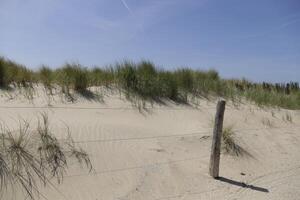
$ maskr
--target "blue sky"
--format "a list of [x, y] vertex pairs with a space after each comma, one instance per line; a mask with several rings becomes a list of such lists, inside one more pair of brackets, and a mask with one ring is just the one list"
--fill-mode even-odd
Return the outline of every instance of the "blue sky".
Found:
[[180, 67], [187, 67], [203, 69], [213, 68], [219, 71], [222, 76], [228, 78], [235, 77], [243, 77], [256, 81], [265, 81], [279, 82], [292, 80], [300, 82], [300, 0], [168, 0], [0, 0], [0, 55], [7, 57], [35, 69], [43, 63], [57, 68], [68, 61], [79, 62], [90, 67], [96, 65], [103, 66], [127, 59], [138, 61], [142, 59], [150, 60], [161, 67], [169, 69]]

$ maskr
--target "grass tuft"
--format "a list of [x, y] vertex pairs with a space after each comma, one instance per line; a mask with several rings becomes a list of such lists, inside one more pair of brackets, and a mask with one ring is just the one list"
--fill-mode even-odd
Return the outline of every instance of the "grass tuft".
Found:
[[241, 156], [247, 154], [245, 155], [249, 155], [242, 147], [237, 144], [236, 145], [235, 134], [233, 128], [233, 126], [228, 126], [223, 129], [222, 138], [223, 146], [223, 150], [224, 148], [225, 152], [231, 154], [229, 155]]
[[38, 74], [40, 79], [45, 88], [49, 91], [52, 96], [52, 87], [54, 79], [53, 71], [48, 67], [47, 66], [43, 66], [39, 69]]
[[5, 124], [1, 124], [0, 145], [0, 175], [1, 191], [6, 187], [16, 188], [21, 187], [30, 199], [35, 199], [38, 195], [39, 192], [38, 181], [45, 185], [52, 185], [49, 178], [56, 177], [59, 184], [62, 180], [67, 168], [67, 159], [75, 157], [79, 163], [85, 162], [88, 168], [93, 169], [87, 153], [73, 145], [64, 145], [65, 143], [74, 144], [73, 140], [70, 135], [69, 135], [64, 144], [58, 140], [51, 131], [47, 114], [43, 113], [39, 119], [38, 127], [34, 130], [30, 129], [30, 124], [25, 120], [20, 121], [19, 129], [14, 131], [10, 130]]
[[57, 81], [62, 87], [64, 92], [69, 93], [71, 88], [78, 92], [80, 92], [85, 91], [88, 86], [88, 75], [87, 70], [80, 65], [78, 64], [66, 64], [65, 66], [60, 69], [57, 70]]
[[61, 181], [63, 177], [63, 174], [67, 165], [66, 155], [64, 154], [62, 145], [61, 145], [57, 139], [51, 132], [49, 126], [49, 122], [48, 117], [46, 113], [42, 113], [41, 118], [38, 123], [37, 134], [38, 132], [38, 150], [40, 162], [40, 165], [45, 167], [49, 169], [53, 177], [57, 177], [58, 182], [62, 182]]
[[0, 88], [3, 88], [7, 86], [6, 83], [7, 85], [5, 78], [6, 80], [6, 71], [4, 58], [0, 57]]

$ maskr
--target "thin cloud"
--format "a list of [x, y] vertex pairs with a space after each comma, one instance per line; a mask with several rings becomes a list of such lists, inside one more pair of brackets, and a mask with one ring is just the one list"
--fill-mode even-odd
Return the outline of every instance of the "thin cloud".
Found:
[[121, 1], [124, 6], [129, 12], [130, 13], [132, 14], [132, 12], [130, 8], [126, 2], [125, 0], [121, 0]]
[[292, 24], [296, 23], [300, 21], [300, 18], [292, 20], [291, 20], [285, 23], [280, 26], [279, 26], [277, 30], [283, 29], [284, 28]]
[[260, 37], [272, 34], [280, 30], [284, 29], [289, 26], [296, 23], [300, 22], [300, 18], [295, 18], [297, 19], [293, 19], [286, 22], [274, 28], [267, 31], [266, 31], [259, 33], [251, 35], [250, 35], [243, 37], [243, 39], [247, 39], [251, 38]]

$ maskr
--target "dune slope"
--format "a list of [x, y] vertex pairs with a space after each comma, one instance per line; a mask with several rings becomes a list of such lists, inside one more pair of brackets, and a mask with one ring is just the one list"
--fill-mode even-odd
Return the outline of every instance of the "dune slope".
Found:
[[[220, 170], [221, 180], [213, 180], [208, 173], [208, 167], [211, 143], [212, 127], [215, 111], [215, 101], [209, 101], [202, 99], [197, 99], [197, 104], [189, 105], [178, 105], [172, 102], [146, 104], [144, 108], [139, 109], [116, 91], [101, 90], [99, 97], [88, 98], [78, 95], [72, 104], [56, 94], [49, 99], [40, 87], [34, 92], [32, 100], [28, 100], [22, 93], [1, 91], [0, 106], [0, 118], [2, 122], [13, 128], [17, 125], [16, 120], [21, 118], [29, 120], [31, 124], [36, 123], [38, 114], [45, 111], [49, 117], [51, 125], [51, 131], [60, 138], [64, 138], [67, 134], [66, 125], [68, 126], [75, 141], [89, 153], [95, 170], [90, 173], [79, 167], [75, 163], [71, 163], [62, 184], [58, 184], [53, 180], [54, 185], [45, 188], [41, 187], [40, 199], [83, 200], [154, 200], [167, 199], [182, 200], [211, 199], [299, 199], [300, 193], [300, 112], [280, 109], [262, 109], [248, 103], [243, 103], [236, 107], [228, 101], [225, 112], [224, 127], [233, 126], [235, 142], [246, 151], [243, 155], [238, 156], [222, 153], [221, 158]], [[25, 195], [17, 191], [13, 196], [18, 200]], [[4, 192], [3, 200], [11, 198], [9, 192]], [[292, 116], [292, 121], [286, 120], [286, 116]]]

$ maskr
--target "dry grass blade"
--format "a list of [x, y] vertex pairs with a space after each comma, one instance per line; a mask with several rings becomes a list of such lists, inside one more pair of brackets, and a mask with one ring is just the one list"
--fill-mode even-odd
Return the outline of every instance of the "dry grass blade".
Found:
[[10, 171], [8, 166], [5, 160], [3, 155], [1, 153], [0, 155], [0, 192], [4, 187], [8, 186], [5, 184], [8, 183], [10, 179]]
[[79, 148], [77, 148], [73, 139], [71, 136], [70, 132], [69, 127], [67, 127], [68, 137], [66, 141], [66, 145], [68, 146], [68, 150], [67, 151], [71, 157], [75, 158], [79, 163], [81, 165], [85, 164], [85, 166], [89, 169], [90, 173], [93, 169], [93, 168], [92, 164], [88, 155], [83, 149]]
[[40, 157], [40, 163], [41, 167], [48, 167], [53, 177], [56, 177], [59, 183], [62, 180], [65, 169], [67, 166], [67, 162], [66, 157], [63, 151], [63, 148], [59, 143], [57, 139], [54, 135], [51, 134], [49, 127], [49, 122], [48, 117], [46, 113], [41, 113], [42, 122], [39, 120], [37, 132], [38, 134], [39, 143], [38, 150]]

